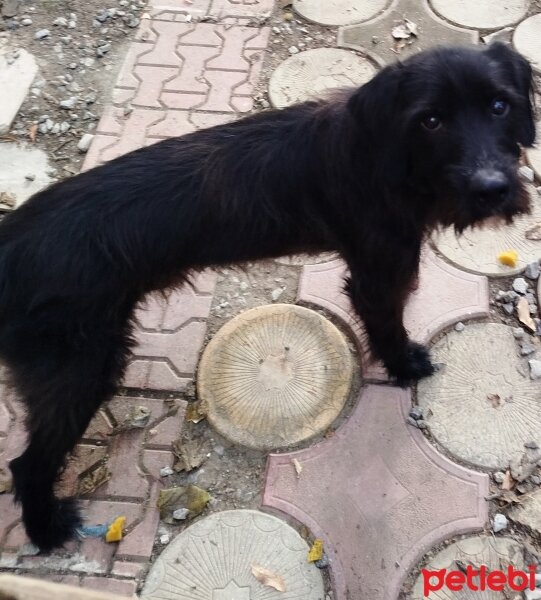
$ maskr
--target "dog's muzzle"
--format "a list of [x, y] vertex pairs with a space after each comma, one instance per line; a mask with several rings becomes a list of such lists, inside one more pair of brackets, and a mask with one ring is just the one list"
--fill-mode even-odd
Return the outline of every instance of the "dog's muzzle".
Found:
[[481, 169], [474, 173], [470, 180], [470, 191], [477, 204], [481, 207], [488, 207], [495, 209], [507, 200], [511, 189], [511, 183], [508, 177], [504, 172], [494, 169]]

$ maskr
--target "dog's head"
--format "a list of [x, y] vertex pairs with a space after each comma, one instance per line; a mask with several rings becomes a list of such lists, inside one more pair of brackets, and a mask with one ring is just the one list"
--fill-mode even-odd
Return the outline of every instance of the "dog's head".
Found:
[[482, 50], [475, 48], [440, 48], [424, 52], [384, 69], [374, 79], [351, 96], [348, 107], [359, 124], [361, 134], [373, 139], [372, 147], [384, 181], [424, 203], [430, 203], [431, 220], [434, 224], [453, 225], [459, 231], [493, 216], [510, 221], [515, 215], [529, 211], [529, 198], [516, 173], [521, 146], [528, 147], [534, 143], [535, 133], [532, 105], [532, 73], [529, 63], [520, 55], [502, 43], [496, 43]]

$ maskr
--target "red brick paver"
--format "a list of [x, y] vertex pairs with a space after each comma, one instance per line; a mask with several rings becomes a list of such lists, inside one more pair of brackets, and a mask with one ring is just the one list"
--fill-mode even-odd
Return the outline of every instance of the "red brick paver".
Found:
[[[431, 248], [425, 248], [420, 269], [418, 289], [412, 294], [405, 311], [405, 324], [412, 338], [424, 343], [444, 328], [463, 319], [488, 316], [489, 312], [488, 299], [488, 282], [486, 278], [461, 271], [450, 265], [435, 255]], [[343, 278], [347, 271], [345, 264], [341, 260], [337, 259], [327, 263], [304, 266], [298, 293], [299, 301], [323, 307], [336, 315], [353, 329], [359, 344], [364, 377], [368, 379], [381, 380], [387, 377], [381, 364], [372, 362], [365, 333], [352, 308], [348, 298], [343, 290]]]
[[[481, 528], [489, 516], [484, 498], [488, 492], [488, 477], [456, 465], [435, 451], [418, 429], [413, 429], [405, 423], [411, 404], [410, 394], [406, 391], [386, 386], [369, 386], [362, 392], [355, 410], [345, 425], [328, 440], [301, 451], [269, 456], [263, 504], [278, 509], [309, 527], [313, 534], [324, 539], [326, 551], [331, 561], [331, 571], [337, 600], [369, 598], [373, 600], [396, 600], [402, 581], [417, 559], [433, 545], [449, 536]], [[298, 476], [293, 459], [301, 465], [302, 471]]]

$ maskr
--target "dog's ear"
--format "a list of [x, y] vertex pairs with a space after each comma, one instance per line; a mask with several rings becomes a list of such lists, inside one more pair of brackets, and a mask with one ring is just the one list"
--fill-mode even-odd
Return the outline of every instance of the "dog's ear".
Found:
[[532, 146], [535, 140], [535, 124], [533, 112], [533, 101], [534, 95], [533, 84], [532, 69], [528, 61], [520, 54], [514, 50], [507, 44], [500, 42], [495, 42], [488, 47], [486, 51], [489, 57], [496, 61], [508, 72], [509, 76], [524, 102], [523, 106], [525, 113], [518, 121], [518, 139], [519, 143], [526, 147]]
[[407, 163], [406, 156], [407, 151], [405, 138], [402, 134], [403, 124], [401, 118], [400, 87], [404, 68], [398, 63], [386, 67], [371, 80], [353, 93], [348, 102], [347, 109], [355, 120], [358, 132], [371, 146], [376, 159], [374, 163], [380, 168], [382, 179], [393, 187], [401, 184], [406, 176]]

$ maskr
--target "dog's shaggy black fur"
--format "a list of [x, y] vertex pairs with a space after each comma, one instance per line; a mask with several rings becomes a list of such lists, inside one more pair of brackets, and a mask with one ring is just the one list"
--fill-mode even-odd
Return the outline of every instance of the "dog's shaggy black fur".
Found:
[[10, 464], [17, 500], [22, 504], [24, 524], [32, 541], [46, 551], [71, 539], [81, 522], [74, 499], [57, 499], [52, 490], [67, 453], [71, 451], [99, 406], [113, 394], [124, 370], [132, 342], [130, 321], [136, 304], [149, 292], [185, 283], [191, 272], [213, 266], [301, 252], [338, 251], [350, 267], [347, 289], [356, 312], [364, 321], [373, 351], [402, 385], [433, 373], [427, 350], [408, 340], [402, 317], [405, 300], [417, 273], [421, 243], [435, 226], [454, 225], [458, 231], [494, 216], [507, 220], [528, 210], [528, 198], [516, 175], [520, 146], [532, 146], [535, 135], [531, 103], [531, 71], [527, 61], [500, 43], [484, 50], [456, 48], [431, 50], [384, 69], [367, 85], [319, 102], [306, 102], [281, 111], [269, 111], [144, 148], [41, 191], [0, 223], [0, 357], [8, 364], [27, 409], [28, 448]]

